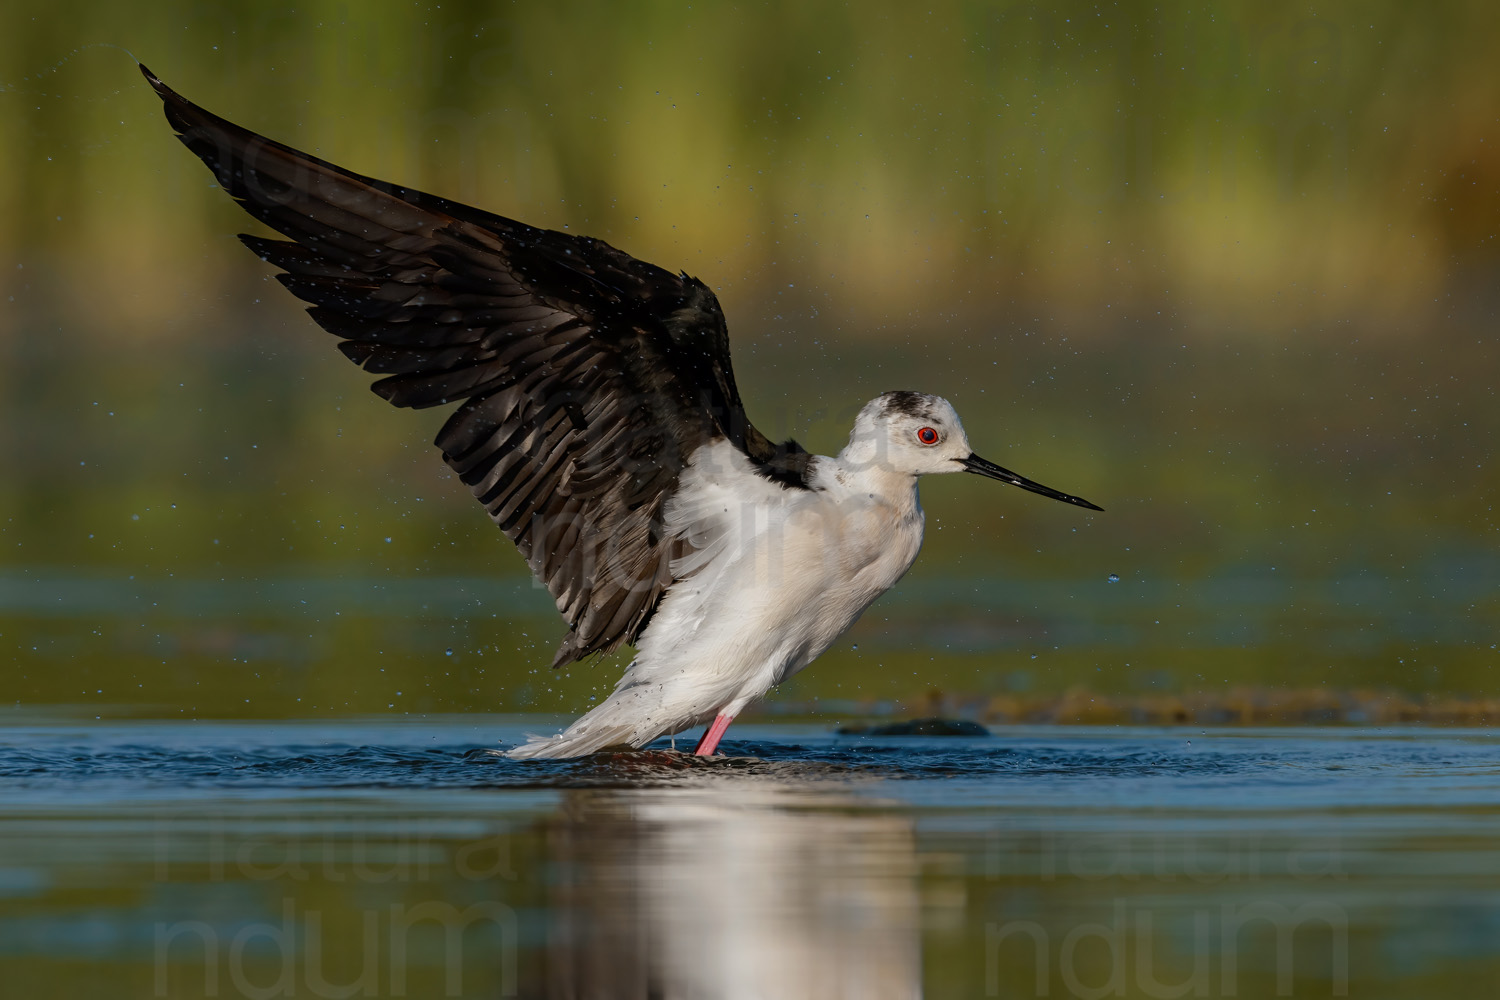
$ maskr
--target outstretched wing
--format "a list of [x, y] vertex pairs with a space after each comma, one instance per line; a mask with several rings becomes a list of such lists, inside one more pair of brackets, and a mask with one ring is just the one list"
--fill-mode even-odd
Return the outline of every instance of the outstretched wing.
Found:
[[343, 353], [379, 378], [372, 390], [397, 406], [459, 405], [435, 439], [445, 458], [519, 549], [572, 628], [555, 656], [554, 666], [635, 641], [668, 585], [672, 556], [686, 542], [663, 537], [663, 508], [684, 465], [703, 444], [728, 437], [769, 477], [790, 488], [800, 487], [808, 456], [793, 441], [774, 447], [746, 418], [733, 377], [725, 321], [716, 298], [703, 283], [638, 260], [598, 240], [545, 230], [348, 171], [232, 124], [183, 99], [142, 66], [180, 140], [212, 169], [221, 185], [247, 212], [290, 240], [240, 236], [248, 247], [284, 272], [277, 277], [340, 342]]

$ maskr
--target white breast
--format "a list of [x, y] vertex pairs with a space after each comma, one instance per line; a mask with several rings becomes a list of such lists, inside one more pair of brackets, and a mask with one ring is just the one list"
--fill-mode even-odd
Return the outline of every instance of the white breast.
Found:
[[750, 700], [795, 673], [828, 648], [875, 599], [906, 573], [921, 545], [923, 521], [912, 479], [902, 495], [891, 497], [838, 477], [833, 459], [816, 458], [815, 490], [786, 489], [758, 475], [746, 457], [725, 441], [696, 452], [666, 510], [667, 534], [687, 542], [687, 550], [672, 566], [680, 581], [671, 588], [639, 645], [639, 658], [621, 685], [658, 685], [680, 691], [704, 712], [738, 700]]

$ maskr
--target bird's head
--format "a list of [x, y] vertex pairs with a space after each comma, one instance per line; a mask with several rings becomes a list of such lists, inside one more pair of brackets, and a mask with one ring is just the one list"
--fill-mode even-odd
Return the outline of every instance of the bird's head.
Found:
[[977, 456], [971, 449], [963, 427], [951, 403], [939, 396], [907, 391], [886, 392], [867, 404], [858, 414], [849, 444], [842, 456], [845, 461], [911, 476], [967, 471], [992, 478], [1053, 499], [1096, 510], [1103, 510], [1086, 500], [1060, 492], [1020, 476]]

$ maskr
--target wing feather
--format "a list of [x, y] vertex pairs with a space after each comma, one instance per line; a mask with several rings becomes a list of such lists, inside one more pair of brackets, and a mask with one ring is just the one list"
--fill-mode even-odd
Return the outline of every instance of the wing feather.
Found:
[[250, 215], [286, 238], [240, 237], [249, 249], [282, 272], [277, 276], [351, 360], [379, 378], [371, 388], [397, 407], [458, 404], [435, 439], [446, 461], [515, 544], [571, 626], [553, 665], [634, 642], [673, 579], [671, 565], [686, 543], [664, 535], [663, 510], [684, 466], [700, 446], [728, 437], [769, 477], [789, 487], [800, 487], [807, 454], [792, 441], [775, 447], [748, 422], [734, 382], [726, 326], [717, 300], [702, 283], [637, 260], [599, 240], [542, 230], [435, 196], [353, 173], [223, 120], [183, 99], [142, 66], [178, 136]]

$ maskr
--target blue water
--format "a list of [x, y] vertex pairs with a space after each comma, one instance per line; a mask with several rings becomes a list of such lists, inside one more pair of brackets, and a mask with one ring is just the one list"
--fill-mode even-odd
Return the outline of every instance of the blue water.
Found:
[[809, 727], [736, 725], [720, 759], [697, 759], [661, 743], [644, 751], [563, 762], [512, 762], [490, 753], [557, 720], [458, 717], [265, 724], [15, 720], [0, 733], [0, 977], [20, 995], [350, 995], [533, 996], [1165, 996], [1173, 983], [1204, 995], [1478, 996], [1500, 977], [1500, 740], [1490, 732], [1410, 729], [1242, 730], [1015, 728], [986, 737], [849, 737]]

